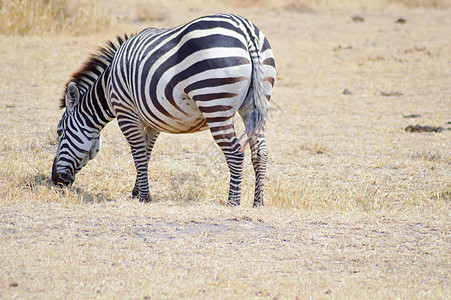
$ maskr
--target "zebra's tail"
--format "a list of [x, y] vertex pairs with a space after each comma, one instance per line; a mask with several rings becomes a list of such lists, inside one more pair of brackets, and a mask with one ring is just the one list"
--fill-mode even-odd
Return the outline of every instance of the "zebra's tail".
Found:
[[253, 137], [259, 135], [264, 129], [266, 120], [268, 115], [269, 103], [266, 97], [263, 82], [264, 77], [262, 59], [260, 53], [258, 38], [253, 38], [252, 35], [248, 41], [249, 54], [251, 58], [252, 68], [252, 78], [249, 95], [247, 101], [251, 101], [252, 112], [250, 121], [248, 123], [244, 133], [240, 138], [240, 141], [246, 134], [248, 137], [241, 147], [240, 151], [244, 151], [244, 149]]

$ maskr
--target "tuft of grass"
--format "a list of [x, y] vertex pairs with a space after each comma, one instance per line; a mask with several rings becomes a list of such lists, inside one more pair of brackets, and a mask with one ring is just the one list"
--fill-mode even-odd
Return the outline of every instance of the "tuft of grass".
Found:
[[108, 14], [102, 6], [97, 5], [97, 1], [69, 0], [0, 0], [0, 33], [7, 35], [24, 35], [48, 33], [67, 33], [80, 34], [98, 31], [107, 28], [110, 24], [110, 20], [106, 17]]
[[423, 159], [427, 161], [435, 162], [439, 162], [445, 159], [446, 160], [443, 155], [439, 152], [434, 151], [432, 152], [426, 151], [420, 152], [422, 151], [416, 151], [412, 154], [412, 158], [415, 159]]

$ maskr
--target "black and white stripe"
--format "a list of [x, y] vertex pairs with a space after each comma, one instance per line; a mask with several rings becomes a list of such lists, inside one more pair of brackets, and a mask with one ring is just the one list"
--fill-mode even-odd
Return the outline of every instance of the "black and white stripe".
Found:
[[[100, 130], [113, 118], [117, 117], [119, 125], [130, 145], [137, 172], [136, 182], [132, 195], [143, 201], [150, 201], [148, 178], [148, 161], [154, 144], [160, 132], [177, 133], [188, 133], [209, 129], [224, 154], [231, 173], [229, 195], [229, 204], [238, 205], [240, 200], [244, 153], [243, 146], [250, 144], [256, 179], [254, 206], [263, 205], [263, 185], [266, 169], [267, 152], [263, 130], [275, 77], [275, 63], [270, 45], [260, 30], [244, 18], [229, 14], [218, 14], [197, 19], [189, 23], [170, 29], [149, 28], [129, 38], [119, 39], [119, 46], [112, 43], [91, 58], [84, 68], [74, 75], [68, 87], [63, 105], [67, 108], [58, 128], [64, 132], [60, 136], [59, 148], [54, 165], [54, 182], [60, 177], [72, 183], [75, 174], [95, 152]], [[234, 129], [233, 117], [238, 111], [246, 126], [247, 139], [242, 147]], [[78, 103], [71, 104], [71, 93], [80, 93]], [[87, 159], [80, 154], [84, 151], [88, 154]]]

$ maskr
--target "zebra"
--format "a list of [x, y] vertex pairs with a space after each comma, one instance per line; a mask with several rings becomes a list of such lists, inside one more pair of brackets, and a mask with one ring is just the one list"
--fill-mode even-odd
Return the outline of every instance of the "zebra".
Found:
[[[198, 18], [188, 23], [169, 29], [148, 28], [135, 35], [118, 37], [94, 53], [78, 71], [74, 73], [66, 86], [65, 93], [60, 102], [60, 108], [65, 110], [57, 127], [58, 147], [52, 169], [52, 182], [61, 185], [70, 185], [75, 181], [75, 176], [100, 150], [100, 131], [116, 117], [120, 129], [128, 142], [137, 172], [132, 197], [144, 202], [150, 202], [148, 171], [149, 158], [160, 132], [177, 134], [196, 132], [209, 129], [216, 143], [223, 152], [230, 174], [228, 205], [240, 205], [244, 153], [244, 149], [249, 143], [255, 175], [254, 207], [263, 206], [263, 191], [268, 153], [265, 142], [264, 129], [268, 114], [269, 104], [276, 76], [275, 62], [270, 44], [262, 32], [253, 23], [242, 17], [231, 14], [216, 14]], [[234, 125], [234, 117], [237, 111], [245, 124], [244, 134], [238, 138]]]

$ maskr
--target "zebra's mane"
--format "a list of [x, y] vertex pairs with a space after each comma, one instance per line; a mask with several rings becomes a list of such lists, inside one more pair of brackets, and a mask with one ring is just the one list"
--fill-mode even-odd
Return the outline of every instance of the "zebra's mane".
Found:
[[[124, 36], [116, 36], [117, 41], [111, 41], [107, 42], [106, 46], [100, 48], [87, 59], [79, 70], [72, 74], [70, 80], [66, 83], [65, 88], [65, 92], [70, 82], [75, 82], [78, 86], [82, 95], [95, 83], [97, 79], [103, 72], [111, 63], [117, 51], [121, 45], [133, 35], [128, 36], [126, 33]], [[66, 108], [65, 99], [65, 93], [60, 100], [60, 108]]]

